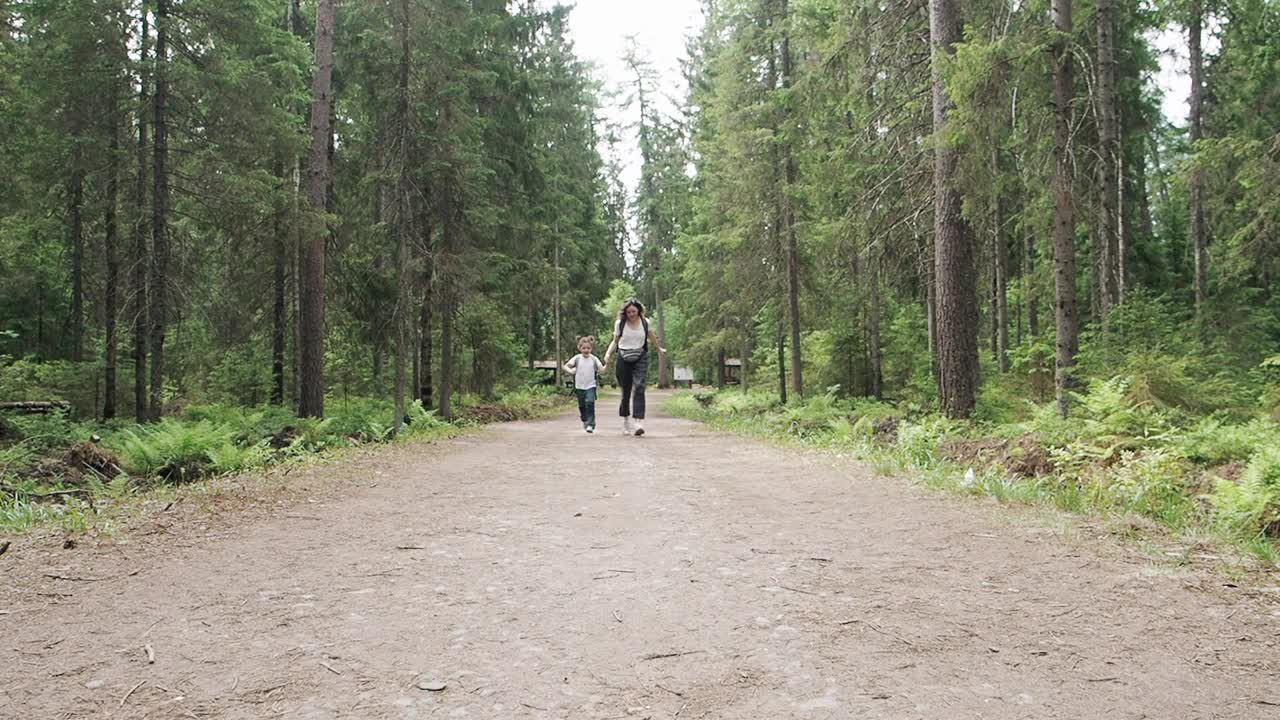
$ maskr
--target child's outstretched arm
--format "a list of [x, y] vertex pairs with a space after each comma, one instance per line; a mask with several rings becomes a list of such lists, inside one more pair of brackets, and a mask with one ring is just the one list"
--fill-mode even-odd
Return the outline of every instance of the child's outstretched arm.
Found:
[[564, 363], [563, 368], [566, 372], [572, 373], [576, 371], [577, 356], [575, 355], [574, 357]]

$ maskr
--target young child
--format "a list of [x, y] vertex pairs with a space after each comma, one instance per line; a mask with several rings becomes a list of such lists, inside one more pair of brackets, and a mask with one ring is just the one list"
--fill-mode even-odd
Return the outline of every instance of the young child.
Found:
[[594, 337], [584, 336], [578, 339], [577, 346], [579, 353], [567, 361], [564, 366], [565, 371], [575, 374], [575, 391], [578, 401], [580, 416], [585, 431], [590, 434], [595, 430], [595, 404], [597, 389], [597, 374], [607, 368], [593, 353]]

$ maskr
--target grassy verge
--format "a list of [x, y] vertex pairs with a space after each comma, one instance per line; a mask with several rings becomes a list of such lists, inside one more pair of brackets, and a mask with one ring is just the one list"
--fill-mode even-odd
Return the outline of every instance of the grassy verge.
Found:
[[887, 474], [904, 474], [929, 487], [958, 494], [991, 497], [1002, 503], [1048, 507], [1075, 514], [1125, 519], [1124, 528], [1173, 533], [1187, 557], [1206, 554], [1211, 547], [1232, 547], [1262, 566], [1280, 566], [1280, 425], [1266, 419], [1233, 424], [1208, 417], [1183, 428], [1157, 427], [1134, 418], [1116, 419], [1106, 399], [1092, 396], [1093, 410], [1086, 402], [1068, 433], [1049, 412], [1029, 422], [1003, 425], [950, 421], [940, 416], [908, 412], [870, 399], [841, 400], [829, 394], [782, 406], [770, 395], [733, 392], [702, 392], [674, 395], [666, 404], [668, 412], [728, 431], [789, 445], [838, 451]]
[[179, 415], [152, 425], [77, 423], [59, 415], [0, 419], [0, 534], [15, 534], [45, 529], [79, 532], [109, 526], [130, 504], [173, 497], [175, 488], [219, 477], [340, 457], [344, 450], [394, 443], [414, 443], [448, 438], [484, 424], [535, 417], [561, 411], [571, 399], [551, 391], [528, 390], [509, 393], [491, 402], [465, 397], [454, 422], [446, 422], [416, 403], [407, 410], [408, 423], [397, 436], [391, 424], [392, 408], [388, 401], [358, 398], [331, 401], [325, 420], [301, 418], [277, 407], [244, 408], [222, 405], [191, 406]]

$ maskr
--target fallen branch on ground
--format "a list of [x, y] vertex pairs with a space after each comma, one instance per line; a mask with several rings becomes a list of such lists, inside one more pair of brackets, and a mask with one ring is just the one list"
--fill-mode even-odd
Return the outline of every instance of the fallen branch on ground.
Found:
[[132, 695], [137, 690], [147, 681], [143, 679], [133, 686], [121, 699], [119, 703], [119, 707], [123, 708], [126, 702]]
[[141, 572], [141, 567], [123, 575], [100, 577], [85, 577], [67, 576], [56, 573], [44, 573], [45, 577], [57, 580], [80, 582], [95, 582], [112, 580], [135, 576]]
[[687, 651], [664, 653], [657, 653], [644, 656], [641, 660], [646, 661], [673, 658], [696, 654], [705, 653], [705, 650], [695, 650], [693, 651]]
[[894, 633], [882, 629], [871, 622], [859, 619], [853, 619], [851, 620], [843, 621], [838, 624], [843, 626], [860, 623], [874, 631], [884, 635], [898, 640], [909, 646], [914, 647], [914, 643]]

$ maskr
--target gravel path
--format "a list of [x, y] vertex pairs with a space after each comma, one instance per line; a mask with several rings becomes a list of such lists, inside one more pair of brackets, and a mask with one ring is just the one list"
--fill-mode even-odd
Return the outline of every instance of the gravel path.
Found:
[[[1110, 541], [1065, 537], [1025, 512], [924, 495], [905, 483], [818, 455], [775, 449], [655, 413], [644, 439], [623, 437], [609, 421], [595, 437], [583, 434], [572, 416], [499, 426], [433, 447], [400, 447], [316, 469], [331, 479], [331, 492], [200, 531], [178, 528], [158, 539], [112, 540], [76, 549], [14, 552], [0, 562], [0, 718], [722, 718], [772, 720], [783, 718], [1280, 718], [1280, 607], [1274, 595], [1236, 587], [1219, 577], [1150, 563]], [[418, 688], [430, 680], [447, 685], [440, 693]]]

